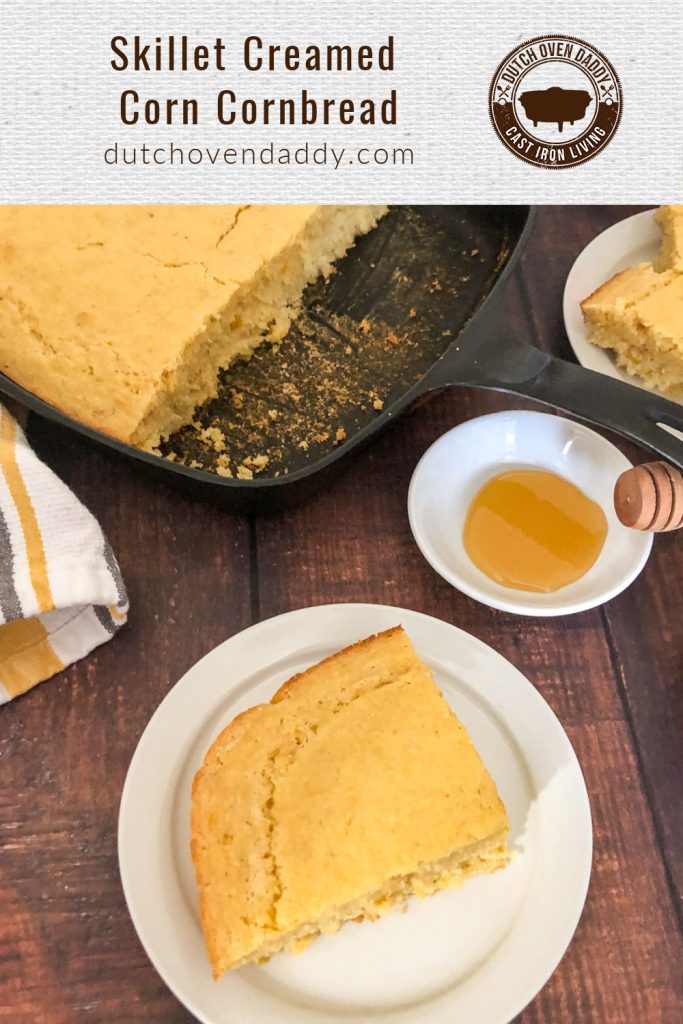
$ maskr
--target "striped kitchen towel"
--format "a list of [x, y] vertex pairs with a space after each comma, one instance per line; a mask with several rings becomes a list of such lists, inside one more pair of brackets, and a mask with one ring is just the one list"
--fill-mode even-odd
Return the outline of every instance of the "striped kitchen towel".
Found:
[[58, 477], [38, 459], [13, 415], [0, 404], [0, 704], [12, 699], [85, 655], [112, 636], [126, 620], [128, 608], [127, 595], [116, 560], [97, 521]]

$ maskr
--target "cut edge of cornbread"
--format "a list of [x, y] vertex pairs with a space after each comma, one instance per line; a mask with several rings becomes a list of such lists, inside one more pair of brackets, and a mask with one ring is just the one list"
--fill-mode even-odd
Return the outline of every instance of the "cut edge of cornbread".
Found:
[[670, 269], [683, 271], [683, 205], [667, 205], [659, 208], [655, 213], [654, 218], [662, 231], [662, 240], [660, 250], [653, 264], [655, 271], [660, 272]]
[[636, 337], [633, 307], [636, 300], [661, 287], [666, 283], [665, 278], [655, 272], [650, 264], [643, 263], [635, 267], [629, 267], [613, 276], [581, 302], [581, 309], [587, 329], [589, 341], [595, 345], [613, 352], [618, 365], [626, 369], [635, 365], [635, 357], [626, 355], [633, 348], [641, 349], [641, 344]]
[[439, 861], [420, 863], [412, 873], [393, 877], [382, 887], [356, 900], [335, 908], [329, 914], [280, 936], [270, 943], [265, 943], [251, 954], [213, 971], [216, 979], [227, 969], [234, 969], [249, 963], [264, 963], [280, 952], [301, 953], [315, 938], [338, 931], [344, 923], [378, 920], [406, 903], [411, 896], [424, 897], [452, 888], [460, 888], [467, 879], [479, 874], [494, 872], [505, 867], [510, 861], [506, 829], [481, 842], [457, 851]]
[[584, 300], [581, 307], [590, 342], [613, 353], [617, 366], [629, 374], [638, 377], [646, 387], [663, 391], [675, 397], [683, 396], [683, 329], [678, 343], [675, 338], [666, 338], [657, 330], [656, 323], [643, 319], [643, 311], [669, 288], [682, 286], [683, 277], [673, 269], [655, 271], [651, 264], [644, 263], [618, 273]]
[[322, 206], [309, 220], [302, 231], [265, 266], [256, 277], [238, 289], [216, 317], [205, 323], [203, 329], [189, 341], [178, 364], [165, 375], [130, 439], [132, 443], [144, 449], [154, 450], [162, 440], [190, 421], [197, 407], [216, 395], [220, 373], [239, 357], [249, 357], [262, 343], [282, 340], [299, 311], [304, 290], [320, 276], [329, 277], [335, 262], [343, 257], [360, 237], [372, 229], [387, 211], [387, 206], [369, 205], [365, 206]]
[[[214, 976], [250, 962], [263, 962], [282, 950], [299, 952], [316, 936], [338, 930], [345, 921], [380, 918], [413, 895], [424, 896], [461, 884], [470, 876], [503, 868], [510, 860], [506, 839], [510, 824], [495, 784], [462, 725], [453, 713], [400, 625], [349, 646], [284, 683], [268, 704], [256, 705], [236, 717], [212, 743], [195, 778], [192, 792], [191, 849], [199, 891], [202, 926]], [[409, 850], [396, 846], [396, 833], [377, 828], [374, 795], [371, 799], [374, 838], [382, 844], [381, 869], [362, 843], [361, 866], [372, 878], [390, 862], [401, 863], [401, 870], [337, 903], [329, 899], [327, 874], [312, 876], [324, 879], [325, 889], [319, 913], [304, 920], [296, 893], [304, 866], [303, 900], [308, 899], [309, 856], [300, 851], [300, 844], [313, 841], [307, 829], [292, 831], [292, 819], [276, 822], [276, 810], [286, 814], [287, 798], [291, 799], [291, 775], [305, 758], [307, 745], [323, 741], [326, 762], [330, 753], [330, 737], [324, 732], [342, 711], [359, 710], [358, 698], [366, 698], [361, 710], [364, 723], [380, 707], [383, 739], [392, 751], [398, 728], [401, 737], [398, 763], [390, 760], [392, 787], [398, 770], [411, 771], [413, 762], [404, 759], [405, 744], [423, 741], [436, 756], [447, 748], [456, 765], [464, 818], [447, 816], [447, 832], [439, 812], [433, 817], [431, 802], [423, 803], [437, 835], [429, 835], [426, 848], [441, 855], [432, 859], [415, 855], [424, 839], [414, 839], [414, 810], [402, 826], [410, 828]], [[344, 747], [344, 759], [364, 794], [374, 781], [387, 779], [386, 767], [356, 774], [357, 763]], [[409, 729], [404, 725], [405, 693], [412, 684], [418, 705]], [[333, 801], [335, 823], [342, 821], [338, 783], [333, 793], [323, 784], [324, 807]], [[295, 808], [313, 814], [302, 790], [295, 784]], [[248, 842], [234, 834], [233, 821], [248, 832]], [[399, 714], [399, 724], [387, 722], [389, 713]], [[454, 835], [459, 837], [457, 846], [446, 850]], [[354, 869], [352, 888], [356, 887], [359, 867]], [[388, 702], [385, 687], [395, 687]], [[351, 841], [343, 823], [344, 842]], [[352, 816], [362, 815], [355, 803]], [[315, 832], [324, 826], [315, 818]], [[373, 747], [370, 765], [377, 764]], [[225, 782], [235, 772], [226, 793]], [[434, 775], [419, 773], [424, 780]]]

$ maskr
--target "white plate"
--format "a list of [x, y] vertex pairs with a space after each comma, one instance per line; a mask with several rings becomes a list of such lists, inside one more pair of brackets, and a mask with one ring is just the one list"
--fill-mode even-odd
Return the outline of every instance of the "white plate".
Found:
[[[119, 859], [124, 890], [133, 922], [152, 963], [177, 997], [204, 1024], [345, 1024], [371, 1019], [379, 1024], [454, 1024], [506, 1024], [534, 997], [560, 961], [580, 918], [590, 875], [592, 834], [588, 799], [579, 764], [559, 721], [532, 685], [508, 662], [483, 643], [451, 625], [413, 611], [377, 605], [348, 604], [303, 609], [265, 621], [226, 641], [195, 665], [168, 694], [148, 724], [132, 760], [122, 795], [119, 823]], [[190, 789], [193, 777], [214, 737], [239, 711], [268, 698], [285, 679], [351, 642], [401, 623], [431, 668], [439, 686], [466, 727], [496, 781], [510, 816], [515, 859], [505, 870], [468, 881], [462, 889], [411, 902], [406, 914], [395, 913], [377, 922], [345, 925], [337, 934], [320, 938], [299, 956], [281, 954], [264, 966], [248, 965], [213, 982], [202, 939], [189, 848]]]
[[[652, 534], [627, 529], [617, 520], [613, 503], [613, 489], [618, 476], [632, 465], [616, 447], [587, 426], [553, 415], [537, 412], [511, 410], [471, 419], [446, 433], [429, 448], [413, 473], [408, 496], [408, 510], [412, 533], [425, 558], [438, 573], [460, 591], [489, 606], [514, 613], [538, 616], [553, 616], [578, 612], [600, 605], [624, 590], [643, 569], [652, 547]], [[546, 469], [569, 480], [604, 509], [609, 527], [603, 548], [592, 568], [580, 579], [552, 593], [546, 594], [510, 589], [496, 583], [474, 565], [464, 547], [462, 536], [468, 508], [476, 493], [489, 478], [511, 469]]]
[[[585, 298], [617, 273], [643, 262], [652, 262], [657, 255], [661, 242], [661, 232], [654, 219], [654, 210], [639, 213], [614, 224], [592, 240], [578, 256], [571, 269], [565, 285], [563, 300], [563, 312], [566, 332], [575, 355], [580, 365], [650, 391], [672, 401], [676, 399], [655, 389], [647, 389], [640, 379], [623, 371], [617, 366], [612, 353], [589, 343], [580, 305]], [[670, 430], [678, 436], [683, 436], [680, 432]]]

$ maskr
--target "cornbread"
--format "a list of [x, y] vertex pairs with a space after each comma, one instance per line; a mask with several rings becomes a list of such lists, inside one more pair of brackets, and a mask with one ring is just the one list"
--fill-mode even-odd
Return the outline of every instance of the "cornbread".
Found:
[[498, 869], [507, 863], [507, 815], [494, 784], [463, 726], [453, 714], [402, 628], [398, 627], [351, 646], [285, 683], [270, 701], [240, 714], [213, 742], [193, 783], [191, 820], [192, 854], [200, 896], [201, 919], [214, 976], [250, 961], [262, 961], [285, 949], [296, 951], [319, 934], [337, 930], [345, 920], [380, 917], [412, 894], [425, 895], [462, 883], [469, 876]]
[[589, 340], [595, 345], [612, 350], [618, 365], [629, 373], [638, 376], [647, 386], [674, 394], [683, 392], [683, 275], [670, 270], [657, 274], [649, 264], [643, 264], [618, 274], [585, 300], [582, 304], [583, 315], [589, 330]]
[[75, 418], [124, 441], [149, 449], [192, 418], [195, 407], [215, 394], [219, 369], [254, 350], [263, 340], [281, 340], [297, 313], [303, 289], [321, 274], [326, 275], [359, 235], [371, 229], [387, 209], [382, 206], [308, 206], [0, 206], [0, 370], [23, 386]]
[[582, 302], [581, 307], [588, 332], [589, 341], [598, 346], [612, 351], [618, 366], [641, 379], [646, 386], [659, 389], [676, 397], [683, 397], [683, 263], [680, 258], [683, 253], [683, 207], [662, 207], [654, 216], [663, 229], [662, 247], [654, 264], [644, 263], [618, 273]]
[[668, 269], [683, 271], [683, 205], [670, 205], [662, 207], [655, 212], [654, 218], [662, 230], [662, 246], [653, 266], [659, 272]]

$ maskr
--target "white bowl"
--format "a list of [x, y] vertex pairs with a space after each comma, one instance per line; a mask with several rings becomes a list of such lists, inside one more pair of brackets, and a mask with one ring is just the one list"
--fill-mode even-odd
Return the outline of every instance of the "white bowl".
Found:
[[[525, 615], [552, 616], [578, 612], [603, 604], [624, 590], [643, 569], [652, 547], [652, 535], [625, 528], [617, 519], [613, 505], [613, 487], [618, 476], [632, 463], [613, 445], [588, 427], [555, 415], [526, 411], [505, 411], [472, 419], [446, 433], [429, 448], [416, 467], [409, 489], [408, 510], [412, 533], [426, 560], [446, 580], [468, 596], [494, 608]], [[578, 580], [550, 594], [527, 592], [501, 586], [477, 568], [467, 554], [462, 539], [467, 510], [474, 496], [488, 479], [511, 469], [545, 469], [566, 478], [602, 507], [607, 519], [608, 531], [603, 548], [594, 565]]]

